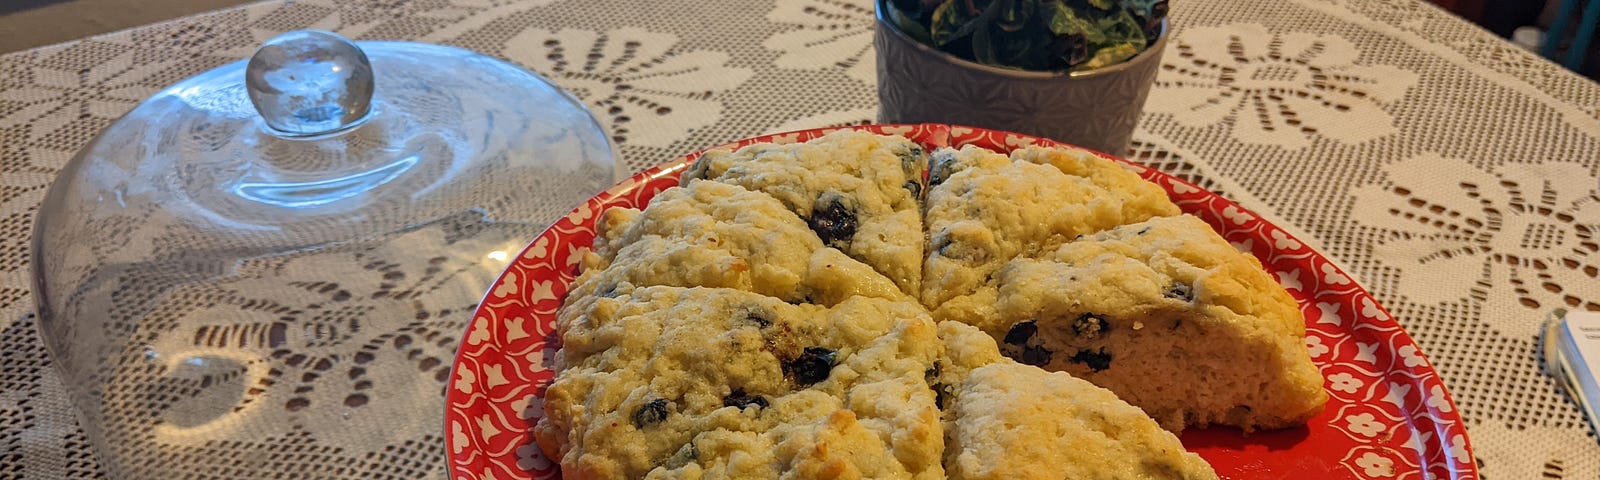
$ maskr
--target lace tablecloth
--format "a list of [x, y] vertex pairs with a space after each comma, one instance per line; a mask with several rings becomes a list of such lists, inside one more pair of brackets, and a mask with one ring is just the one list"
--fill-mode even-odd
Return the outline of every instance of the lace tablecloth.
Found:
[[[1216, 190], [1288, 228], [1352, 271], [1395, 314], [1439, 370], [1466, 420], [1484, 478], [1600, 479], [1600, 449], [1575, 406], [1539, 371], [1537, 326], [1545, 313], [1558, 306], [1600, 310], [1600, 87], [1418, 0], [1185, 0], [1172, 2], [1175, 34], [1137, 134], [1133, 157]], [[33, 216], [54, 174], [86, 141], [141, 99], [182, 78], [251, 54], [258, 43], [287, 30], [319, 27], [359, 39], [406, 39], [456, 45], [508, 59], [545, 75], [583, 99], [610, 130], [631, 171], [707, 145], [766, 132], [871, 121], [876, 114], [870, 0], [639, 2], [603, 0], [304, 0], [268, 2], [0, 57], [0, 479], [90, 478], [102, 475], [36, 334], [28, 272], [28, 241]], [[308, 461], [383, 468], [350, 468], [338, 478], [445, 478], [443, 432], [425, 431], [399, 445], [322, 445]], [[420, 345], [425, 355], [447, 360], [451, 346]], [[351, 386], [329, 384], [319, 394], [340, 399]], [[468, 318], [460, 316], [440, 331], [459, 332]], [[374, 362], [368, 369], [405, 368]]]

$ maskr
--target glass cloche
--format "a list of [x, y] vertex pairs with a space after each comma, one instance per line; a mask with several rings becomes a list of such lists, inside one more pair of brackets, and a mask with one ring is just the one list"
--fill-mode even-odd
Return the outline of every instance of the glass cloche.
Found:
[[329, 32], [299, 31], [274, 38], [249, 59], [220, 67], [160, 91], [103, 132], [63, 169], [40, 208], [32, 245], [39, 324], [103, 467], [112, 478], [415, 478], [418, 472], [443, 472], [443, 396], [455, 347], [483, 292], [524, 245], [552, 221], [624, 175], [604, 132], [582, 105], [545, 80], [513, 65], [457, 48], [402, 42], [350, 42]]

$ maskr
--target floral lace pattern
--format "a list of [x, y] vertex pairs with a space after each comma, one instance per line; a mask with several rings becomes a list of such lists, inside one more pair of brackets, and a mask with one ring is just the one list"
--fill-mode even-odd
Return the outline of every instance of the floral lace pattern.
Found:
[[374, 0], [366, 2], [352, 2], [333, 0], [310, 0], [311, 4], [333, 9], [333, 14], [350, 29], [359, 32], [355, 37], [376, 38], [386, 38], [422, 25], [434, 28], [459, 20], [468, 14], [469, 10], [454, 5], [448, 0]]
[[870, 45], [873, 28], [873, 2], [869, 0], [805, 0], [801, 1], [779, 1], [767, 16], [768, 21], [788, 27], [769, 37], [761, 44], [765, 47], [782, 53], [773, 61], [778, 68], [815, 70], [829, 68], [843, 68], [848, 76], [867, 84], [872, 84], [877, 75], [874, 69], [876, 55]]
[[164, 63], [135, 64], [132, 51], [117, 54], [105, 62], [80, 71], [68, 71], [44, 67], [33, 70], [27, 86], [0, 91], [0, 101], [13, 103], [16, 107], [7, 115], [0, 117], [0, 128], [27, 125], [30, 131], [26, 140], [36, 140], [58, 134], [58, 130], [89, 117], [108, 121], [117, 117], [157, 90], [144, 81], [164, 68]]
[[766, 133], [777, 133], [816, 128], [841, 127], [869, 124], [873, 123], [877, 108], [865, 108], [831, 111], [811, 115], [784, 123], [770, 129]]
[[549, 77], [560, 86], [585, 102], [612, 134], [615, 143], [665, 147], [681, 139], [692, 130], [717, 123], [723, 106], [714, 99], [719, 93], [738, 86], [752, 75], [749, 69], [726, 67], [727, 54], [713, 51], [675, 51], [672, 46], [678, 41], [674, 35], [649, 32], [638, 28], [627, 27], [603, 33], [570, 29], [553, 32], [535, 28], [523, 31], [507, 42], [505, 53], [509, 58]]
[[[371, 440], [426, 432], [394, 432], [397, 423], [376, 420], [408, 413], [403, 409], [439, 403], [429, 398], [399, 399], [415, 395], [414, 381], [443, 386], [447, 379], [452, 353], [463, 325], [461, 317], [473, 304], [441, 304], [433, 298], [450, 298], [436, 286], [453, 284], [452, 278], [485, 266], [446, 253], [452, 245], [436, 227], [402, 235], [385, 245], [385, 249], [442, 252], [424, 262], [392, 262], [395, 252], [361, 247], [249, 262], [229, 279], [183, 289], [166, 297], [150, 317], [192, 318], [180, 328], [165, 331], [142, 342], [164, 352], [185, 351], [188, 361], [163, 365], [161, 388], [194, 391], [194, 396], [176, 401], [169, 412], [193, 412], [230, 404], [217, 399], [215, 391], [236, 388], [244, 392], [230, 410], [211, 412], [214, 417], [199, 428], [166, 419], [123, 419], [119, 424], [142, 427], [126, 434], [125, 440], [196, 447], [221, 440], [250, 446], [260, 439], [299, 435], [305, 444], [340, 445], [352, 453], [369, 454], [386, 443]], [[311, 409], [341, 411], [343, 428], [302, 432], [276, 416]], [[108, 392], [107, 403], [134, 402], [138, 396], [152, 393], [145, 388], [129, 386]], [[319, 272], [337, 268], [341, 271], [366, 271], [372, 274], [341, 281], [319, 279]], [[402, 365], [411, 375], [397, 376], [391, 370]], [[214, 424], [232, 425], [219, 433]], [[195, 459], [194, 466], [216, 460]], [[193, 422], [194, 413], [179, 418]]]
[[1543, 311], [1558, 307], [1600, 311], [1600, 184], [1592, 168], [1572, 163], [1504, 164], [1488, 172], [1459, 159], [1424, 154], [1385, 167], [1389, 182], [1363, 186], [1354, 191], [1356, 211], [1369, 212], [1356, 220], [1388, 232], [1387, 237], [1374, 246], [1374, 253], [1399, 269], [1397, 290], [1409, 300], [1429, 305], [1471, 298], [1480, 302], [1520, 307], [1526, 313], [1521, 321], [1499, 323], [1503, 334], [1520, 338], [1536, 338]]
[[1314, 137], [1356, 144], [1396, 133], [1396, 126], [1383, 107], [1400, 99], [1416, 80], [1416, 74], [1395, 67], [1357, 64], [1359, 52], [1352, 42], [1338, 36], [1297, 33], [1274, 34], [1258, 23], [1188, 29], [1169, 48], [1147, 107], [1148, 111], [1171, 114], [1182, 126], [1205, 127], [1226, 122], [1234, 138], [1242, 142], [1275, 145], [1292, 149], [1306, 147]]
[[193, 58], [206, 56], [219, 52], [228, 52], [247, 56], [260, 46], [257, 40], [244, 26], [245, 10], [232, 10], [206, 15], [212, 21], [176, 24], [166, 24], [153, 28], [137, 30], [131, 33], [131, 42], [135, 47], [134, 63], [143, 64], [161, 61], [163, 57]]

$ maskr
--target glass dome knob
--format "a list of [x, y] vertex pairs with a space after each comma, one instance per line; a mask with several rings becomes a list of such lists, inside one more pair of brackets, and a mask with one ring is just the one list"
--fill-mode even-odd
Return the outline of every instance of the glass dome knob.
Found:
[[299, 30], [280, 35], [268, 41], [251, 57], [246, 68], [246, 87], [250, 100], [265, 123], [279, 134], [290, 136], [310, 136], [337, 132], [363, 122], [369, 113], [374, 89], [373, 73], [367, 55], [351, 41], [334, 33], [316, 30]]

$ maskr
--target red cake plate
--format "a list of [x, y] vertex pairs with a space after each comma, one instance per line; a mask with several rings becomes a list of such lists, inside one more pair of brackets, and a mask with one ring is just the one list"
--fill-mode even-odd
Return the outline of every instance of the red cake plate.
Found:
[[[1217, 428], [1186, 431], [1181, 438], [1186, 447], [1204, 457], [1224, 479], [1478, 479], [1464, 424], [1438, 375], [1393, 317], [1334, 263], [1259, 216], [1218, 195], [1159, 171], [1096, 152], [1117, 162], [1162, 187], [1183, 211], [1201, 217], [1239, 249], [1253, 253], [1299, 303], [1307, 324], [1306, 347], [1325, 379], [1330, 399], [1324, 412], [1300, 428], [1246, 435], [1235, 429]], [[539, 235], [509, 266], [481, 302], [459, 348], [447, 392], [446, 433], [450, 474], [457, 480], [497, 480], [560, 479], [559, 467], [532, 442], [532, 427], [542, 415], [541, 393], [555, 375], [548, 363], [556, 313], [576, 273], [576, 264], [593, 242], [598, 214], [613, 207], [643, 208], [654, 195], [677, 184], [680, 173], [703, 152], [695, 152], [642, 172], [591, 198]], [[971, 144], [1003, 152], [1029, 145], [1075, 147], [1028, 135], [940, 124], [847, 126], [910, 138], [930, 149]], [[838, 129], [816, 129], [754, 137], [718, 147], [732, 148], [763, 142], [786, 143], [807, 141]]]

